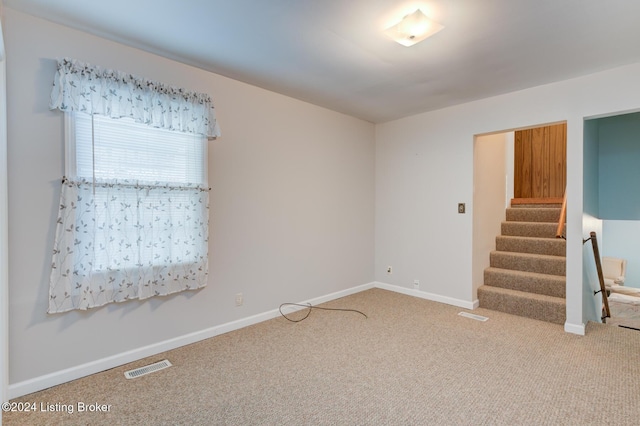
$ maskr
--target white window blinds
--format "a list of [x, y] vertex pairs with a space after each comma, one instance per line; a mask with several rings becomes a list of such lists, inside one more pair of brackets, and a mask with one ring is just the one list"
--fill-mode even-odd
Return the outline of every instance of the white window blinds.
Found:
[[182, 184], [186, 183], [206, 185], [205, 162], [206, 141], [201, 135], [191, 134], [150, 127], [136, 123], [131, 119], [124, 118], [115, 120], [104, 116], [75, 113], [72, 119], [72, 128], [75, 133], [75, 170], [69, 170], [67, 175], [87, 179], [123, 179]]

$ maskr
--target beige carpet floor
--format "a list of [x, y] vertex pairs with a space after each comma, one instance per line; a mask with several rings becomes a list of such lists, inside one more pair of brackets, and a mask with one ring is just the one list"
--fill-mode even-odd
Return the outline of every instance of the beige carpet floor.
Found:
[[[75, 408], [79, 402], [111, 405], [106, 413], [72, 412], [4, 413], [4, 425], [117, 425], [565, 425], [640, 425], [640, 332], [589, 322], [586, 337], [564, 333], [562, 326], [477, 308], [473, 313], [490, 317], [485, 323], [457, 315], [462, 309], [378, 289], [373, 289], [321, 305], [327, 307], [358, 309], [368, 315], [367, 319], [357, 313], [313, 310], [306, 320], [297, 324], [278, 318], [14, 400], [18, 402], [71, 405]], [[133, 380], [124, 379], [124, 371], [167, 358], [174, 366]]]

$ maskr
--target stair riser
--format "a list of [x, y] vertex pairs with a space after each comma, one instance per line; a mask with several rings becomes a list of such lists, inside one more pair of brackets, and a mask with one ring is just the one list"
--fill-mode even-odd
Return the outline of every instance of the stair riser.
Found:
[[510, 208], [554, 208], [561, 209], [562, 205], [562, 203], [548, 203], [538, 204], [532, 203], [534, 204], [512, 204]]
[[503, 252], [492, 252], [490, 255], [490, 267], [514, 270], [562, 276], [566, 276], [566, 258], [557, 256], [553, 257], [519, 256], [515, 253]]
[[542, 254], [558, 256], [565, 256], [566, 252], [566, 241], [563, 239], [546, 239], [534, 240], [529, 237], [498, 236], [496, 239], [496, 250], [499, 251], [515, 252], [535, 254]]
[[557, 224], [549, 223], [516, 222], [502, 222], [501, 227], [501, 234], [507, 236], [522, 236], [527, 237], [550, 238], [555, 238], [557, 228]]
[[508, 208], [506, 211], [506, 220], [509, 221], [536, 222], [558, 223], [560, 216], [560, 209], [550, 208], [525, 208], [521, 207], [519, 208]]
[[481, 287], [478, 291], [478, 297], [480, 301], [480, 307], [539, 320], [559, 324], [564, 324], [566, 317], [566, 305], [560, 302], [556, 303], [546, 301], [532, 300], [523, 297], [494, 293], [485, 288]]
[[555, 276], [551, 275], [542, 277], [538, 276], [529, 276], [517, 273], [516, 271], [487, 269], [484, 273], [484, 285], [532, 293], [545, 295], [562, 298], [566, 298], [566, 281], [564, 277]]

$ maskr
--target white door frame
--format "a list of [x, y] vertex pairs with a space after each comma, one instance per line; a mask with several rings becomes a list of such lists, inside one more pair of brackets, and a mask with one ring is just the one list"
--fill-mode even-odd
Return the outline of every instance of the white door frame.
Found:
[[[2, 26], [2, 5], [0, 0], [0, 403], [8, 400], [8, 307], [8, 226], [7, 149], [6, 69], [5, 53]], [[0, 423], [2, 423], [2, 410], [0, 410]]]

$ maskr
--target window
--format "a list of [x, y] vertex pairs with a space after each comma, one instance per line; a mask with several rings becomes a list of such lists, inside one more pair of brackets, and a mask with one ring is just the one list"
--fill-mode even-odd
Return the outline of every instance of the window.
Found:
[[206, 286], [208, 271], [208, 203], [206, 138], [220, 136], [212, 101], [208, 95], [169, 86], [119, 71], [106, 69], [66, 58], [58, 62], [49, 107], [65, 112], [67, 137], [66, 162], [56, 227], [49, 290], [49, 314], [87, 308], [132, 299], [142, 299]]
[[[93, 273], [108, 271], [123, 271], [143, 265], [157, 266], [179, 265], [193, 261], [192, 257], [196, 252], [180, 229], [187, 221], [206, 222], [202, 209], [186, 210], [193, 194], [188, 191], [175, 190], [168, 193], [163, 188], [170, 187], [178, 190], [183, 185], [206, 185], [206, 141], [203, 136], [150, 127], [127, 118], [113, 119], [104, 116], [79, 113], [68, 113], [67, 159], [68, 176], [92, 183], [93, 201], [102, 210], [95, 228], [77, 233], [78, 243], [83, 247], [95, 246], [91, 267]], [[79, 229], [84, 229], [90, 224], [81, 219], [85, 213], [81, 208], [78, 212]], [[154, 224], [165, 226], [173, 224], [171, 232], [160, 232]], [[185, 219], [184, 212], [189, 211], [190, 216]]]
[[67, 169], [69, 176], [63, 184], [71, 190], [66, 200], [67, 220], [74, 232], [73, 241], [67, 251], [73, 268], [66, 271], [73, 284], [64, 295], [75, 304], [98, 306], [105, 303], [172, 293], [205, 285], [207, 272], [208, 202], [206, 183], [206, 140], [203, 136], [150, 127], [127, 118], [118, 119], [81, 113], [67, 114]]

